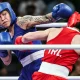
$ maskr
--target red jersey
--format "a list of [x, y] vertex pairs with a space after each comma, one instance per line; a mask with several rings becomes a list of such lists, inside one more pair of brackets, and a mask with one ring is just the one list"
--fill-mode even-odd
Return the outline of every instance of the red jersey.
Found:
[[[45, 50], [44, 57], [41, 59], [45, 62], [47, 62], [52, 64], [56, 64], [67, 67], [71, 72], [72, 69], [73, 63], [74, 65], [77, 60], [79, 56], [78, 55], [74, 50], [68, 50], [64, 49], [66, 50], [62, 49], [48, 49], [50, 50]], [[63, 28], [63, 30], [54, 38], [48, 41], [46, 44], [71, 44], [71, 42], [74, 36], [78, 34], [80, 34], [79, 32], [70, 28]]]

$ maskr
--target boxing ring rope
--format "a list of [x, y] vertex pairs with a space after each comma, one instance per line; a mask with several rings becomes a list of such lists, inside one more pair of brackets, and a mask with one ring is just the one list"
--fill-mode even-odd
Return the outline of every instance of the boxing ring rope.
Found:
[[56, 23], [52, 22], [54, 23], [50, 23], [37, 25], [34, 27], [41, 27], [39, 28], [50, 27], [66, 27], [67, 26], [67, 22], [65, 23]]
[[0, 45], [0, 50], [24, 50], [29, 49], [27, 50], [33, 49], [31, 50], [40, 49], [80, 49], [80, 45], [74, 44], [76, 45], [68, 45], [66, 44], [62, 45], [64, 44], [58, 45], [59, 44], [55, 45], [48, 45], [44, 44], [46, 45]]
[[[18, 80], [18, 76], [13, 77], [9, 76], [10, 77], [0, 77], [0, 80]], [[80, 76], [68, 76], [68, 80], [80, 80]]]
[[[0, 80], [18, 80], [18, 76], [10, 77], [12, 76], [8, 76], [6, 77], [0, 77]], [[68, 76], [68, 80], [80, 80], [80, 76]]]

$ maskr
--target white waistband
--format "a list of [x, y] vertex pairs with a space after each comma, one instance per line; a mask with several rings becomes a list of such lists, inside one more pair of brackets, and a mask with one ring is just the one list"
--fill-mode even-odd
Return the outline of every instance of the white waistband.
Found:
[[66, 78], [68, 77], [69, 71], [66, 67], [55, 64], [48, 63], [46, 62], [42, 62], [39, 70], [37, 71], [40, 72], [52, 75], [54, 75]]
[[41, 51], [37, 51], [31, 54], [20, 60], [20, 61], [23, 66], [23, 67], [36, 60], [43, 57], [44, 55], [44, 50], [39, 50]]

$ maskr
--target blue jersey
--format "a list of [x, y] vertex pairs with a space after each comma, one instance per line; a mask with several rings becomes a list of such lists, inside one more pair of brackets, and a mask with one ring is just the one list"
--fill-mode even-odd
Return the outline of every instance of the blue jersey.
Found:
[[[38, 71], [39, 68], [41, 63], [41, 59], [43, 56], [44, 50], [27, 50], [23, 52], [24, 51], [14, 50], [13, 51], [17, 57], [18, 59], [21, 63], [23, 67], [23, 68], [20, 75], [19, 80], [32, 80], [32, 78], [31, 78], [34, 71]], [[32, 32], [36, 31], [36, 28], [34, 27], [32, 27], [26, 30], [24, 30], [21, 28], [16, 24], [14, 26], [14, 35], [12, 39], [12, 44], [16, 43], [15, 42], [16, 37], [19, 36], [26, 34], [24, 33]], [[37, 40], [33, 41], [32, 40], [32, 44], [41, 44], [41, 41]], [[33, 34], [33, 36], [34, 36], [34, 35]]]

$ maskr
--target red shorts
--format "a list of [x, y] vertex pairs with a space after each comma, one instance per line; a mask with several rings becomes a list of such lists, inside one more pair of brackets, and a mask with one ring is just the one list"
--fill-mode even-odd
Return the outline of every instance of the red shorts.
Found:
[[58, 76], [46, 74], [39, 72], [34, 72], [34, 74], [32, 76], [32, 80], [69, 80]]

